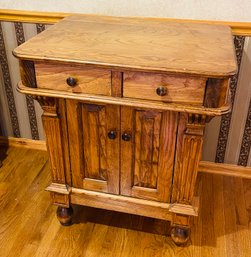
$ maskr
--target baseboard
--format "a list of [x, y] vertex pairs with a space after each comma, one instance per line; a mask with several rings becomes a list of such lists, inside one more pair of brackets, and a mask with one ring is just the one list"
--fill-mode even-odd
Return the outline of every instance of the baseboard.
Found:
[[200, 161], [199, 168], [199, 172], [228, 176], [243, 178], [251, 179], [251, 167], [245, 167], [238, 165], [234, 164], [218, 163], [211, 162], [207, 161]]
[[1, 136], [0, 139], [0, 145], [15, 147], [20, 147], [34, 149], [38, 150], [47, 151], [46, 144], [46, 142], [42, 140], [35, 140], [23, 138], [5, 137]]

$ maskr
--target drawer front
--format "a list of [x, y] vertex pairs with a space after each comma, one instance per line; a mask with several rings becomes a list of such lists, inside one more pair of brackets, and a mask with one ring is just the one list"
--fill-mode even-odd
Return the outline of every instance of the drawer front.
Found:
[[[76, 93], [82, 93], [102, 95], [111, 95], [111, 71], [103, 69], [90, 68], [85, 66], [75, 65], [69, 65], [49, 63], [35, 63], [35, 67], [37, 86], [39, 88], [57, 90], [62, 91], [66, 91]], [[76, 80], [76, 85], [70, 87], [67, 83], [67, 78], [72, 78]]]
[[176, 76], [160, 74], [145, 73], [133, 72], [125, 72], [123, 82], [123, 96], [126, 97], [143, 99], [164, 101], [165, 102], [169, 102], [186, 103], [202, 105], [203, 101], [206, 82], [206, 78], [180, 76]]

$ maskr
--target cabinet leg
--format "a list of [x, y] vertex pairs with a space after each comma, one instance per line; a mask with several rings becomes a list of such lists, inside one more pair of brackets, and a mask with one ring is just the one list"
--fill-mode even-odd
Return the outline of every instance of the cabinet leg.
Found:
[[59, 206], [57, 209], [57, 217], [62, 226], [68, 226], [72, 224], [72, 222], [73, 210], [71, 206], [68, 208], [63, 207]]
[[188, 227], [184, 227], [174, 226], [171, 231], [171, 237], [174, 242], [177, 246], [182, 246], [186, 245], [190, 237], [190, 228]]

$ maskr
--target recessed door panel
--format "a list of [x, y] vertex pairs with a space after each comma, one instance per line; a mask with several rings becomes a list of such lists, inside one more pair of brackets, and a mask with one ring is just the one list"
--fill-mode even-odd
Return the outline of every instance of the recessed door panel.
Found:
[[[155, 111], [138, 109], [126, 107], [121, 107], [121, 131], [122, 135], [121, 146], [121, 194], [129, 196], [166, 202], [169, 202], [174, 158], [176, 132], [177, 128], [177, 113], [168, 111]], [[129, 136], [130, 140], [124, 140], [123, 137], [125, 134]]]
[[119, 151], [120, 129], [120, 115], [118, 106], [106, 105], [99, 105], [83, 103], [71, 100], [67, 102], [67, 112], [69, 136], [70, 153], [72, 174], [72, 179], [73, 187], [83, 188], [89, 190], [99, 191], [117, 194], [119, 193]]

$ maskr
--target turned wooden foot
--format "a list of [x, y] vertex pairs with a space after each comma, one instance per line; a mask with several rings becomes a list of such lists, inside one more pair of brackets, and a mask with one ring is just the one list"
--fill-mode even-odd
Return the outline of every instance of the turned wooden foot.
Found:
[[73, 211], [72, 207], [67, 208], [63, 207], [60, 207], [60, 205], [57, 209], [57, 217], [62, 226], [68, 226], [72, 224], [72, 221]]
[[190, 233], [190, 229], [188, 228], [175, 226], [175, 227], [172, 228], [171, 233], [171, 237], [173, 241], [174, 241], [177, 246], [182, 246], [186, 245], [189, 239]]

